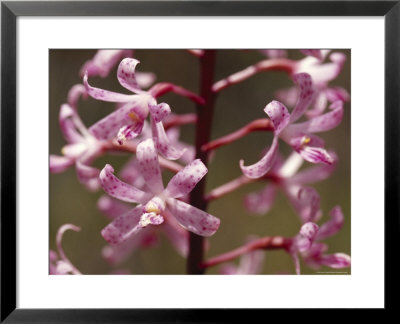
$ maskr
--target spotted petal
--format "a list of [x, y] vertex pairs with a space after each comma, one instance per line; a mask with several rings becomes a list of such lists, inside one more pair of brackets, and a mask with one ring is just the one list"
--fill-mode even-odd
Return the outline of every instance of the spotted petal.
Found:
[[149, 109], [150, 113], [154, 119], [155, 122], [157, 123], [161, 121], [167, 116], [170, 114], [171, 110], [170, 106], [166, 103], [161, 103], [157, 105], [153, 105], [151, 104], [149, 105]]
[[301, 188], [298, 192], [299, 208], [300, 216], [303, 222], [303, 223], [317, 221], [321, 214], [320, 207], [320, 197], [317, 191], [313, 188], [309, 187], [304, 187], [306, 188]]
[[173, 145], [170, 141], [166, 134], [163, 124], [160, 122], [156, 123], [152, 115], [152, 122], [151, 120], [153, 136], [155, 138], [157, 149], [165, 158], [172, 160], [176, 160], [180, 158], [185, 153], [186, 149], [184, 148], [179, 148]]
[[136, 154], [138, 162], [138, 167], [144, 179], [146, 184], [151, 191], [155, 194], [161, 193], [164, 189], [158, 159], [158, 155], [152, 139], [147, 139], [138, 145]]
[[300, 89], [296, 105], [293, 110], [290, 116], [290, 122], [292, 123], [299, 119], [304, 113], [313, 101], [315, 93], [313, 86], [312, 80], [310, 74], [305, 73], [294, 74], [293, 79]]
[[271, 101], [264, 109], [265, 113], [268, 115], [272, 122], [274, 126], [274, 133], [276, 136], [280, 134], [285, 127], [289, 124], [290, 116], [290, 115], [287, 110], [287, 109], [283, 104], [278, 101]]
[[196, 185], [204, 176], [208, 171], [205, 165], [200, 159], [196, 159], [175, 175], [169, 182], [165, 191], [167, 196], [174, 198], [178, 198], [182, 197], [191, 192]]
[[120, 63], [118, 68], [117, 75], [119, 82], [122, 86], [131, 91], [136, 93], [141, 92], [141, 89], [139, 88], [135, 73], [136, 66], [140, 63], [138, 60], [131, 58], [124, 58]]
[[242, 159], [240, 162], [240, 167], [244, 175], [250, 178], [255, 178], [253, 179], [259, 178], [265, 175], [270, 169], [273, 165], [278, 151], [278, 137], [275, 136], [273, 140], [272, 145], [268, 151], [262, 159], [256, 163], [252, 165], [248, 166], [244, 166], [244, 162]]
[[151, 199], [153, 195], [149, 193], [144, 192], [120, 180], [114, 176], [114, 170], [111, 165], [107, 164], [100, 173], [99, 177], [103, 188], [109, 195], [120, 200], [128, 202], [137, 203], [144, 203]]
[[216, 232], [219, 227], [220, 223], [219, 219], [207, 213], [184, 202], [180, 201], [176, 199], [170, 198], [167, 202], [167, 208], [171, 213], [184, 228], [198, 235], [207, 237], [212, 235]]
[[313, 163], [322, 163], [330, 165], [335, 162], [334, 161], [333, 157], [324, 149], [319, 147], [315, 147], [305, 146], [298, 149], [298, 153], [307, 161]]
[[140, 224], [140, 220], [143, 212], [143, 205], [139, 205], [125, 214], [119, 217], [105, 227], [101, 232], [102, 235], [105, 240], [112, 245], [118, 245], [124, 242], [131, 237], [137, 233], [143, 228]]

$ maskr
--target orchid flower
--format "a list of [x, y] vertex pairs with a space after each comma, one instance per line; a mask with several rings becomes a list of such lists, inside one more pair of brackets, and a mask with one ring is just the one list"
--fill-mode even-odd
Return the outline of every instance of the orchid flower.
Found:
[[260, 161], [250, 166], [244, 166], [243, 160], [240, 161], [240, 166], [244, 174], [250, 178], [259, 178], [265, 175], [273, 165], [278, 151], [278, 139], [280, 138], [286, 142], [307, 161], [313, 163], [318, 163], [333, 164], [333, 159], [323, 147], [324, 141], [312, 133], [327, 131], [333, 129], [341, 122], [343, 115], [343, 101], [338, 101], [332, 104], [331, 111], [323, 115], [314, 118], [308, 121], [294, 124], [304, 113], [312, 100], [313, 94], [312, 84], [310, 75], [303, 73], [294, 76], [294, 80], [300, 86], [300, 91], [298, 101], [291, 114], [283, 104], [277, 101], [273, 101], [266, 106], [264, 110], [271, 120], [274, 126], [274, 137], [271, 147]]
[[122, 94], [96, 88], [89, 85], [88, 80], [88, 73], [85, 73], [83, 81], [89, 95], [95, 99], [105, 101], [119, 103], [124, 103], [121, 107], [92, 126], [89, 130], [97, 137], [103, 139], [108, 139], [116, 137], [121, 145], [127, 140], [137, 137], [142, 132], [144, 121], [150, 113], [152, 134], [156, 142], [157, 150], [168, 159], [179, 159], [185, 151], [172, 146], [165, 132], [162, 122], [163, 119], [170, 114], [171, 110], [168, 104], [164, 103], [158, 104], [154, 96], [149, 92], [142, 90], [137, 82], [135, 69], [139, 61], [135, 59], [126, 58], [121, 61], [118, 68], [117, 75], [119, 83], [125, 88], [133, 92], [133, 95]]
[[[225, 265], [221, 266], [219, 271], [221, 274], [232, 275], [248, 275], [257, 274], [261, 273], [265, 256], [265, 252], [260, 250], [255, 250], [248, 253], [244, 254], [240, 257], [239, 265], [237, 266], [232, 263], [226, 263]], [[246, 241], [251, 241], [257, 237], [252, 236]]]
[[322, 265], [337, 269], [349, 267], [351, 263], [350, 256], [344, 253], [324, 254], [327, 249], [327, 245], [323, 243], [319, 242], [320, 241], [334, 235], [343, 227], [344, 217], [340, 207], [336, 205], [330, 212], [331, 219], [319, 227], [316, 223], [310, 222], [303, 224], [298, 235], [294, 238], [289, 250], [294, 260], [295, 264], [296, 273], [300, 275], [300, 268], [299, 255], [303, 258], [306, 263], [314, 268], [318, 268]]
[[[92, 59], [87, 61], [82, 67], [80, 73], [83, 77], [86, 71], [90, 77], [99, 76], [103, 78], [107, 77], [114, 66], [124, 58], [129, 58], [133, 57], [133, 50], [98, 50]], [[137, 72], [136, 76], [138, 84], [141, 88], [146, 88], [155, 82], [155, 77], [154, 73], [148, 72]]]
[[114, 170], [110, 165], [106, 165], [100, 174], [100, 180], [104, 189], [110, 196], [126, 202], [139, 203], [136, 207], [116, 219], [102, 230], [102, 236], [112, 245], [120, 244], [139, 231], [149, 225], [159, 225], [164, 222], [163, 212], [167, 210], [173, 215], [181, 226], [194, 233], [203, 236], [212, 236], [218, 228], [220, 223], [219, 219], [197, 208], [177, 199], [188, 194], [208, 171], [204, 164], [198, 159], [193, 161], [172, 178], [164, 190], [156, 148], [152, 139], [147, 139], [139, 144], [137, 148], [137, 159], [139, 163], [139, 169], [145, 180], [148, 191], [143, 191], [122, 181], [113, 175]]
[[72, 230], [77, 232], [80, 231], [80, 228], [74, 225], [70, 224], [65, 224], [59, 228], [56, 238], [56, 242], [58, 254], [54, 251], [50, 250], [49, 274], [56, 275], [75, 274], [82, 274], [71, 262], [66, 256], [62, 247], [62, 240], [64, 233], [68, 230]]
[[313, 188], [304, 186], [306, 185], [327, 179], [332, 173], [336, 167], [337, 163], [337, 158], [335, 153], [331, 152], [329, 154], [334, 157], [334, 162], [330, 165], [322, 164], [310, 167], [299, 172], [304, 160], [297, 152], [292, 152], [285, 162], [281, 162], [278, 158], [268, 174], [269, 183], [260, 191], [251, 193], [246, 196], [244, 202], [247, 209], [252, 212], [259, 214], [266, 214], [271, 208], [275, 200], [277, 190], [280, 189], [284, 192], [300, 217], [302, 223], [313, 221], [317, 221], [320, 214], [319, 203], [320, 199], [318, 194]]
[[64, 171], [70, 166], [75, 164], [79, 181], [83, 184], [90, 190], [97, 190], [100, 186], [98, 178], [100, 171], [96, 168], [90, 166], [93, 160], [100, 155], [103, 149], [103, 142], [99, 140], [92, 132], [85, 127], [77, 111], [77, 104], [80, 97], [88, 97], [85, 88], [81, 85], [76, 85], [69, 90], [68, 99], [68, 103], [62, 105], [60, 109], [59, 120], [61, 130], [68, 144], [62, 148], [62, 156], [54, 155], [50, 155], [50, 171], [53, 173], [59, 173]]
[[[349, 101], [350, 96], [344, 88], [338, 87], [333, 87], [329, 86], [329, 82], [335, 79], [340, 73], [346, 60], [345, 54], [341, 53], [331, 53], [329, 57], [331, 61], [326, 63], [323, 62], [325, 58], [329, 54], [330, 50], [302, 50], [303, 53], [309, 56], [297, 62], [294, 66], [293, 73], [306, 73], [310, 74], [314, 84], [315, 94], [312, 104], [311, 103], [312, 108], [305, 113], [310, 118], [322, 114], [325, 110], [328, 104], [340, 100], [344, 102]], [[291, 88], [278, 91], [276, 94], [278, 100], [289, 106], [295, 105], [298, 93], [298, 89], [295, 87], [291, 87]]]

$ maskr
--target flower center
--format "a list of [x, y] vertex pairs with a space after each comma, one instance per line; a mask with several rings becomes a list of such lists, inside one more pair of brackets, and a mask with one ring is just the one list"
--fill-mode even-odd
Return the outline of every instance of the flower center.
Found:
[[304, 136], [301, 141], [301, 146], [304, 146], [310, 143], [311, 139], [310, 137], [306, 136]]
[[149, 213], [153, 213], [160, 214], [160, 212], [161, 212], [159, 208], [154, 202], [151, 201], [147, 203], [145, 207], [145, 212]]

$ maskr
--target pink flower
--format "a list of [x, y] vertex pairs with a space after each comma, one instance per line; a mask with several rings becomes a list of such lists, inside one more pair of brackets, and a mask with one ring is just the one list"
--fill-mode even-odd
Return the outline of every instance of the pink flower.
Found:
[[278, 150], [278, 139], [280, 138], [288, 144], [307, 161], [314, 163], [318, 163], [333, 164], [333, 159], [323, 147], [324, 141], [312, 133], [327, 131], [332, 129], [339, 125], [343, 116], [343, 101], [337, 101], [331, 105], [331, 111], [323, 115], [314, 118], [308, 121], [300, 123], [295, 123], [304, 113], [311, 102], [313, 97], [313, 90], [310, 75], [303, 73], [294, 75], [294, 80], [300, 87], [300, 94], [296, 105], [291, 114], [283, 104], [277, 101], [273, 101], [266, 106], [264, 110], [271, 120], [275, 128], [273, 141], [271, 147], [260, 161], [250, 166], [244, 166], [243, 160], [240, 161], [240, 166], [244, 174], [250, 178], [259, 178], [266, 174], [272, 166], [275, 160]]
[[119, 65], [117, 75], [119, 83], [125, 88], [133, 92], [133, 96], [104, 90], [90, 86], [88, 82], [88, 74], [86, 73], [84, 77], [84, 84], [89, 95], [95, 99], [110, 102], [122, 103], [122, 106], [92, 126], [89, 130], [97, 137], [103, 139], [109, 139], [117, 137], [119, 144], [123, 144], [127, 140], [137, 137], [142, 131], [145, 119], [150, 115], [152, 134], [155, 139], [158, 151], [168, 159], [177, 159], [181, 157], [184, 152], [172, 146], [165, 132], [162, 122], [163, 119], [170, 114], [171, 110], [168, 104], [164, 103], [158, 104], [152, 94], [141, 89], [137, 81], [135, 69], [139, 61], [135, 59], [124, 58]]
[[351, 257], [343, 253], [325, 254], [328, 245], [318, 242], [334, 235], [343, 227], [344, 217], [340, 207], [336, 205], [330, 212], [331, 219], [319, 227], [316, 223], [310, 222], [303, 224], [298, 235], [294, 238], [291, 246], [289, 250], [295, 262], [296, 273], [300, 274], [299, 254], [307, 264], [313, 268], [318, 268], [322, 265], [337, 269], [350, 267], [351, 263]]
[[143, 191], [122, 181], [113, 175], [114, 169], [107, 164], [100, 174], [100, 180], [105, 191], [111, 196], [126, 202], [139, 203], [139, 205], [116, 219], [102, 230], [102, 235], [110, 244], [115, 245], [119, 244], [149, 225], [159, 225], [164, 222], [163, 213], [166, 209], [173, 215], [181, 226], [192, 232], [202, 236], [212, 236], [218, 228], [220, 223], [219, 219], [178, 199], [188, 194], [208, 171], [204, 164], [198, 159], [192, 162], [172, 178], [164, 190], [156, 149], [152, 139], [147, 139], [139, 144], [137, 148], [137, 159], [139, 163], [139, 170], [144, 178], [148, 191]]
[[64, 171], [69, 167], [75, 164], [79, 181], [83, 184], [90, 190], [97, 190], [100, 186], [98, 178], [100, 171], [96, 168], [90, 166], [94, 159], [102, 153], [103, 147], [103, 142], [98, 140], [94, 134], [85, 127], [77, 111], [77, 103], [80, 96], [87, 97], [86, 89], [81, 85], [76, 85], [69, 90], [68, 99], [68, 103], [62, 105], [60, 109], [59, 120], [61, 130], [68, 144], [62, 148], [62, 156], [54, 155], [50, 155], [50, 171], [53, 173], [59, 173]]
[[66, 256], [62, 247], [62, 240], [64, 233], [68, 230], [72, 230], [77, 232], [80, 231], [80, 228], [74, 225], [70, 224], [65, 224], [59, 228], [56, 238], [56, 242], [57, 246], [58, 254], [54, 251], [50, 250], [49, 274], [57, 275], [74, 274], [82, 274], [71, 262]]
[[[335, 79], [340, 73], [346, 60], [345, 54], [341, 53], [332, 53], [329, 57], [331, 62], [324, 63], [325, 57], [329, 54], [329, 50], [302, 50], [303, 53], [309, 56], [297, 62], [294, 66], [293, 73], [307, 73], [311, 75], [314, 85], [315, 94], [312, 103], [312, 108], [305, 113], [309, 117], [314, 117], [323, 113], [328, 105], [328, 103], [333, 103], [339, 100], [345, 102], [349, 101], [350, 96], [344, 88], [329, 86], [329, 82]], [[295, 86], [290, 88], [278, 91], [276, 95], [279, 100], [289, 106], [293, 106], [296, 101], [298, 90]], [[304, 53], [308, 51], [308, 54]]]
[[[132, 58], [134, 50], [98, 50], [93, 58], [85, 63], [82, 67], [80, 73], [83, 77], [86, 71], [90, 77], [99, 76], [103, 78], [107, 77], [114, 66], [124, 58]], [[137, 81], [140, 87], [145, 88], [149, 87], [155, 80], [155, 76], [153, 73], [145, 72], [137, 72], [136, 75]]]
[[337, 160], [336, 155], [332, 152], [328, 153], [334, 158], [334, 162], [330, 165], [322, 164], [310, 167], [299, 172], [299, 170], [305, 160], [296, 152], [292, 152], [285, 162], [281, 162], [278, 158], [266, 177], [269, 182], [264, 188], [259, 191], [248, 194], [245, 198], [245, 206], [250, 211], [259, 214], [267, 214], [273, 205], [278, 189], [283, 191], [304, 223], [318, 220], [320, 215], [320, 210], [319, 206], [320, 199], [318, 193], [312, 188], [306, 185], [327, 179], [335, 169]]

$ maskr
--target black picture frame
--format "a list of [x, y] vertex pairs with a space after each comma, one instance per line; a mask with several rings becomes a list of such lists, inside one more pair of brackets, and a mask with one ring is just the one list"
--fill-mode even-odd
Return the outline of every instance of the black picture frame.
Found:
[[256, 318], [264, 315], [266, 310], [220, 309], [209, 310], [181, 309], [40, 309], [16, 309], [16, 214], [17, 210], [16, 191], [16, 114], [16, 68], [17, 40], [16, 19], [20, 16], [384, 16], [385, 22], [385, 310], [393, 310], [397, 305], [394, 293], [399, 281], [394, 263], [399, 254], [397, 249], [400, 226], [399, 164], [400, 90], [400, 0], [394, 1], [150, 1], [60, 2], [56, 1], [24, 2], [2, 1], [1, 6], [1, 322], [10, 323], [80, 323], [99, 322], [103, 323], [154, 322], [194, 323], [203, 322], [237, 322], [239, 313]]

